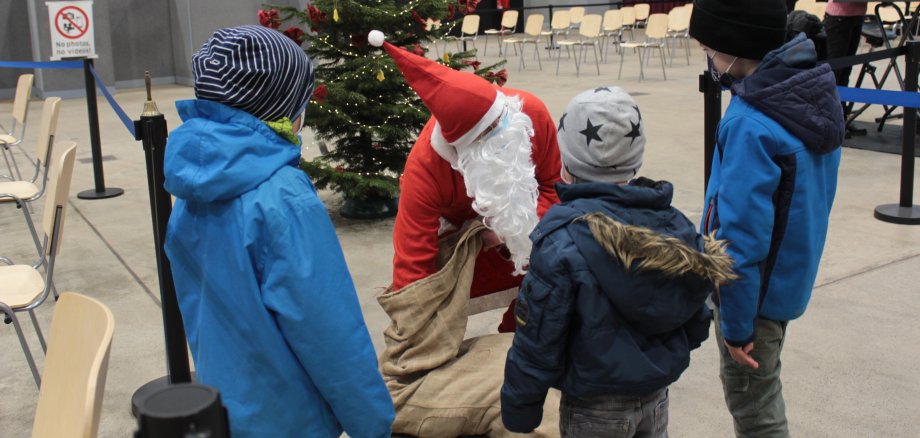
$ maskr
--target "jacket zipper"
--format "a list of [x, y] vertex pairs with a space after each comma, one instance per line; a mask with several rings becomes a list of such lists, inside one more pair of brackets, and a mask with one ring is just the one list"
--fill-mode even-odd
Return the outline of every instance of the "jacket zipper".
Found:
[[705, 217], [704, 222], [704, 234], [708, 235], [711, 231], [711, 223], [710, 223], [714, 205], [715, 199], [715, 194], [710, 200]]

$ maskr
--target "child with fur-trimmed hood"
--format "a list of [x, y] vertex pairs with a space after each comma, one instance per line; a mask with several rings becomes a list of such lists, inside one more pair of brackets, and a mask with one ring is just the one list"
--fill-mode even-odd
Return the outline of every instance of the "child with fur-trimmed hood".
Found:
[[562, 203], [551, 208], [531, 235], [533, 243], [529, 269], [521, 287], [516, 311], [517, 331], [506, 363], [505, 382], [501, 393], [503, 422], [511, 432], [529, 432], [541, 423], [543, 401], [550, 387], [561, 389], [560, 430], [562, 436], [593, 436], [590, 431], [620, 428], [626, 436], [667, 437], [668, 386], [689, 366], [690, 353], [708, 337], [711, 314], [704, 302], [714, 286], [732, 278], [731, 265], [722, 243], [701, 236], [692, 222], [671, 205], [673, 186], [668, 182], [634, 177], [642, 163], [645, 140], [642, 116], [634, 100], [619, 87], [602, 87], [582, 92], [570, 102], [558, 125], [558, 140], [563, 164], [562, 181], [556, 188]]

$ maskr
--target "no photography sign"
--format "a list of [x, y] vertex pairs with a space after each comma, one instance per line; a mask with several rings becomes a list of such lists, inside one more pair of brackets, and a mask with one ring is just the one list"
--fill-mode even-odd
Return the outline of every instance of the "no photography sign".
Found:
[[92, 1], [56, 1], [54, 2], [46, 2], [49, 11], [52, 51], [50, 60], [59, 60], [63, 58], [74, 58], [79, 57], [96, 58], [95, 50], [92, 11]]

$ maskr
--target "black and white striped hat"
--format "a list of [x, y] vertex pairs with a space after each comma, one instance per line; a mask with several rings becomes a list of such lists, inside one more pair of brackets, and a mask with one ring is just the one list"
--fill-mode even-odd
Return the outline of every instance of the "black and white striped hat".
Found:
[[195, 94], [197, 98], [221, 103], [245, 111], [262, 120], [273, 121], [286, 117], [294, 120], [305, 108], [313, 90], [314, 76], [312, 62], [300, 46], [289, 38], [276, 30], [254, 25], [218, 29], [192, 57], [192, 65]]

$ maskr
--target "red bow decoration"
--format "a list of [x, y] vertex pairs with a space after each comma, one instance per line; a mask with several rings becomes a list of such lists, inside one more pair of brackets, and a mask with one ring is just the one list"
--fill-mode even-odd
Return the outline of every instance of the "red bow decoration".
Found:
[[328, 21], [327, 15], [316, 7], [310, 4], [307, 9], [309, 16], [310, 21], [312, 25], [310, 29], [316, 32], [320, 30], [319, 26], [316, 24], [324, 23]]
[[412, 48], [411, 52], [419, 56], [425, 56], [425, 50], [423, 49], [419, 43], [415, 43], [412, 47]]
[[464, 15], [469, 14], [474, 12], [481, 0], [458, 0], [458, 4], [462, 7], [464, 7], [463, 11], [462, 11]]
[[496, 83], [500, 87], [504, 86], [508, 79], [508, 74], [506, 69], [503, 69], [497, 72], [488, 72], [485, 76], [485, 78]]
[[314, 91], [312, 96], [312, 100], [319, 104], [324, 103], [328, 93], [327, 87], [323, 84], [319, 84]]
[[426, 19], [421, 16], [417, 11], [413, 9], [411, 12], [412, 17], [414, 20], [422, 25], [426, 25]]
[[471, 67], [474, 71], [478, 71], [481, 65], [481, 61], [471, 60], [463, 60], [462, 62], [467, 65]]
[[450, 20], [454, 18], [456, 13], [456, 9], [454, 5], [449, 3], [448, 8], [448, 15], [443, 19], [446, 21]]
[[275, 9], [260, 9], [258, 12], [258, 18], [261, 25], [267, 27], [274, 29], [278, 29], [281, 23], [280, 18], [279, 11]]
[[304, 31], [299, 28], [295, 26], [291, 26], [282, 33], [291, 39], [300, 46], [304, 41]]

